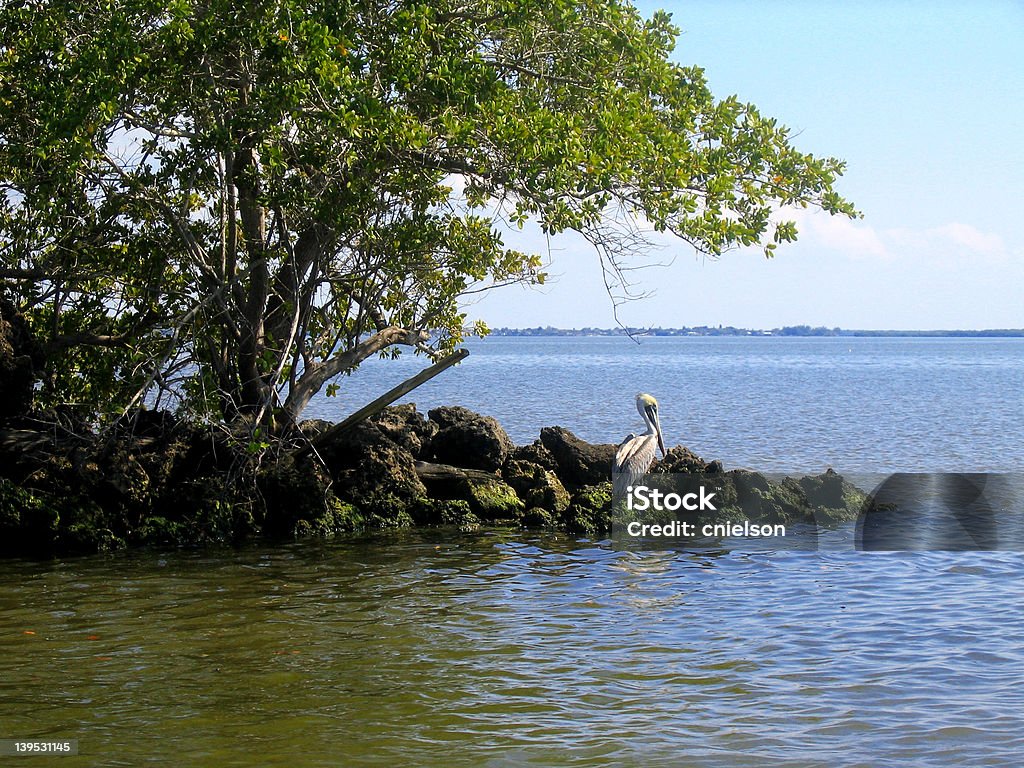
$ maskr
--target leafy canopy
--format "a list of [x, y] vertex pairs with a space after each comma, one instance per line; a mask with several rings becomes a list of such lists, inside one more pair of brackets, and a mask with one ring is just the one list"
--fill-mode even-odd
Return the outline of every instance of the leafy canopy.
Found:
[[406, 345], [434, 353], [457, 346], [464, 332], [460, 300], [470, 292], [511, 283], [543, 281], [541, 254], [516, 251], [494, 214], [497, 206], [512, 224], [535, 220], [549, 235], [575, 229], [595, 244], [609, 280], [619, 280], [642, 243], [638, 219], [716, 256], [732, 246], [760, 244], [767, 253], [797, 235], [794, 223], [772, 221], [779, 207], [816, 205], [834, 214], [856, 214], [833, 188], [843, 163], [802, 153], [791, 145], [787, 129], [734, 97], [713, 99], [700, 70], [669, 61], [678, 32], [664, 12], [645, 19], [623, 0], [546, 0], [542, 2], [353, 0], [37, 0], [6, 3], [0, 16], [0, 274], [47, 347], [48, 363], [40, 395], [44, 401], [80, 403], [92, 413], [117, 412], [155, 395], [180, 399], [191, 410], [217, 417], [296, 418], [314, 393], [367, 357]]

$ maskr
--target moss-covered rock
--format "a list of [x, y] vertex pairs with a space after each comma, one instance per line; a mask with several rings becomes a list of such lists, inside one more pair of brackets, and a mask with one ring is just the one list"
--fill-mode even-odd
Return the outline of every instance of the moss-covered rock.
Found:
[[286, 456], [261, 468], [256, 477], [256, 482], [263, 505], [261, 524], [263, 532], [272, 536], [294, 536], [297, 530], [308, 531], [330, 529], [333, 513], [328, 504], [328, 490], [330, 486], [330, 479], [322, 468], [315, 463], [301, 464]]
[[558, 516], [546, 509], [538, 507], [532, 507], [527, 509], [522, 518], [522, 523], [525, 527], [532, 528], [553, 528], [557, 526]]
[[459, 525], [467, 521], [478, 525], [479, 521], [472, 512], [468, 501], [461, 499], [440, 499], [423, 497], [409, 506], [408, 511], [415, 525], [426, 526]]
[[63, 500], [58, 538], [58, 549], [63, 552], [85, 554], [89, 553], [117, 551], [126, 548], [131, 528], [117, 511], [103, 508], [92, 499], [81, 496]]
[[568, 532], [590, 536], [600, 535], [610, 531], [612, 507], [612, 487], [610, 482], [604, 482], [595, 485], [585, 486], [573, 494], [569, 506], [561, 515], [562, 524]]
[[310, 518], [301, 518], [295, 521], [290, 534], [295, 538], [312, 537], [329, 537], [340, 533], [353, 531], [362, 529], [365, 525], [365, 519], [361, 512], [353, 505], [341, 501], [328, 491], [324, 512], [318, 516]]
[[186, 543], [190, 537], [189, 531], [184, 523], [157, 516], [152, 516], [145, 519], [136, 531], [135, 542], [145, 546], [172, 546]]
[[814, 476], [804, 476], [798, 481], [810, 507], [814, 521], [824, 525], [832, 525], [857, 519], [865, 505], [868, 495], [847, 481], [839, 474], [830, 468], [824, 473]]
[[260, 530], [254, 510], [255, 502], [251, 495], [251, 490], [247, 493], [238, 490], [223, 476], [213, 475], [195, 478], [181, 483], [177, 489], [181, 512], [172, 516], [168, 514], [168, 519], [176, 519], [179, 513], [183, 529], [187, 534], [181, 544], [202, 544], [220, 542], [241, 541]]
[[501, 480], [481, 480], [468, 477], [464, 482], [465, 498], [472, 512], [483, 521], [518, 521], [525, 510], [525, 506], [512, 487]]
[[[221, 430], [190, 424], [165, 413], [141, 411], [122, 420], [102, 436], [90, 434], [88, 425], [58, 412], [23, 415], [0, 426], [0, 551], [11, 554], [105, 551], [133, 545], [169, 546], [243, 540], [259, 533], [276, 537], [327, 536], [341, 532], [422, 525], [450, 525], [466, 531], [493, 523], [558, 528], [589, 536], [603, 535], [610, 529], [612, 504], [609, 476], [615, 445], [590, 445], [561, 428], [545, 428], [535, 444], [514, 448], [496, 421], [460, 408], [434, 409], [428, 422], [411, 406], [396, 406], [317, 446], [317, 452], [290, 451], [286, 438], [260, 457], [247, 452], [243, 443]], [[653, 466], [650, 480], [664, 491], [691, 492], [701, 483], [715, 486], [717, 509], [700, 514], [700, 522], [736, 521], [833, 524], [855, 519], [865, 504], [865, 495], [831, 470], [820, 475], [777, 481], [751, 471], [724, 471], [720, 462], [707, 462], [679, 445]], [[329, 430], [329, 423], [306, 422], [293, 445]], [[452, 464], [429, 462], [440, 455]]]
[[752, 521], [770, 523], [789, 523], [806, 519], [810, 513], [807, 502], [798, 484], [790, 478], [785, 478], [780, 482], [772, 482], [762, 474], [743, 470], [734, 470], [726, 473], [726, 478], [732, 482], [736, 490], [737, 505], [745, 518]]
[[442, 511], [441, 522], [442, 525], [454, 525], [464, 532], [476, 530], [480, 527], [480, 520], [472, 511], [468, 502], [457, 500], [450, 500], [445, 505]]
[[556, 474], [540, 465], [525, 461], [510, 459], [503, 468], [501, 473], [502, 477], [515, 491], [526, 507], [539, 507], [555, 513], [562, 513], [570, 504], [570, 496]]

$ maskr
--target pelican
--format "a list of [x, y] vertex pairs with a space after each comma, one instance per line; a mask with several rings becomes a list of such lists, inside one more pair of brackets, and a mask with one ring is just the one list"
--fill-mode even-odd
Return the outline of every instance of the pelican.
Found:
[[647, 472], [655, 457], [656, 449], [660, 448], [663, 458], [666, 454], [660, 426], [657, 400], [649, 394], [641, 393], [636, 395], [636, 406], [646, 425], [646, 432], [638, 436], [630, 434], [618, 448], [614, 457], [612, 473], [613, 481], [613, 490], [616, 498], [624, 498], [627, 488]]

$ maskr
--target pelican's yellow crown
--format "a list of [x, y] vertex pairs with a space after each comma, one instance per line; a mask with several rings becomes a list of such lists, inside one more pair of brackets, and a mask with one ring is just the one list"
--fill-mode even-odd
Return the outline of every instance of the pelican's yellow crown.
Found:
[[638, 393], [636, 396], [637, 407], [658, 406], [657, 400], [649, 394], [643, 393]]

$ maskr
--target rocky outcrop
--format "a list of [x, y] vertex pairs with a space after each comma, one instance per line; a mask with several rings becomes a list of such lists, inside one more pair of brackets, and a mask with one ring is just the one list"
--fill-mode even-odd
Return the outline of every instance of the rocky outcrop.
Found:
[[[303, 422], [291, 446], [283, 443], [256, 459], [229, 431], [204, 429], [162, 413], [139, 412], [100, 438], [82, 425], [60, 427], [52, 417], [23, 417], [0, 428], [0, 550], [9, 553], [87, 552], [141, 545], [192, 545], [215, 541], [236, 541], [259, 535], [280, 538], [413, 525], [442, 525], [470, 531], [484, 525], [547, 527], [589, 537], [607, 536], [614, 518], [610, 474], [615, 445], [590, 445], [562, 427], [544, 428], [536, 442], [516, 448], [496, 420], [459, 407], [432, 409], [425, 419], [412, 404], [389, 408], [344, 432], [331, 431], [327, 422]], [[725, 471], [720, 462], [707, 462], [679, 445], [652, 467], [653, 476], [680, 483], [716, 482], [729, 520], [751, 515], [766, 521], [842, 521], [856, 515], [865, 497], [835, 473], [777, 481], [747, 470]]]

